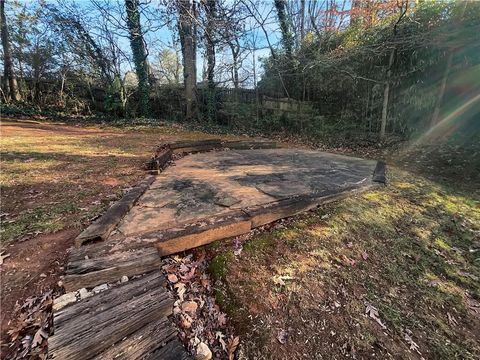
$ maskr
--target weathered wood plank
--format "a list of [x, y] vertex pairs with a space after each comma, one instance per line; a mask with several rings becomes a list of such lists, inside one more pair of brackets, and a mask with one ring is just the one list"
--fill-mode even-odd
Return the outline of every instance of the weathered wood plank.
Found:
[[[104, 360], [138, 360], [152, 357], [154, 352], [160, 350], [171, 342], [176, 340], [177, 333], [168, 318], [163, 318], [161, 319], [150, 323], [100, 354], [99, 354], [93, 359]], [[175, 360], [181, 357], [183, 347], [177, 350]]]
[[163, 287], [152, 290], [112, 307], [92, 309], [96, 314], [88, 313], [70, 320], [55, 328], [55, 334], [49, 338], [49, 354], [51, 359], [62, 359], [79, 360], [90, 359], [153, 321], [157, 321], [171, 314], [173, 307], [173, 300]]
[[173, 150], [176, 149], [183, 148], [187, 148], [205, 146], [214, 146], [221, 147], [221, 140], [219, 139], [207, 139], [205, 140], [199, 140], [183, 141], [173, 142], [168, 144], [169, 148]]
[[254, 206], [243, 209], [244, 212], [251, 218], [252, 228], [258, 227], [280, 219], [292, 216], [304, 211], [307, 211], [317, 206], [315, 199], [311, 196], [298, 196], [281, 200], [263, 205]]
[[140, 295], [149, 291], [163, 287], [167, 282], [161, 271], [155, 271], [145, 275], [140, 278], [131, 280], [129, 282], [121, 284], [98, 294], [67, 306], [59, 310], [54, 313], [54, 321], [55, 329], [59, 329], [67, 322], [82, 316], [94, 316], [99, 311], [103, 311], [123, 303]]
[[179, 340], [175, 339], [164, 346], [153, 353], [149, 356], [144, 359], [146, 360], [188, 360], [193, 359], [187, 352]]
[[187, 147], [174, 149], [171, 151], [175, 154], [185, 154], [202, 152], [206, 152], [221, 148], [220, 142], [218, 145], [207, 145], [197, 146]]
[[69, 263], [66, 271], [66, 275], [63, 280], [65, 289], [71, 291], [84, 287], [88, 288], [105, 283], [114, 282], [120, 280], [123, 275], [128, 276], [140, 275], [154, 270], [158, 270], [161, 264], [160, 258], [154, 247], [132, 251], [123, 252], [93, 259], [86, 259], [74, 261]]
[[321, 205], [331, 202], [343, 199], [354, 194], [363, 192], [371, 189], [379, 185], [375, 183], [371, 183], [360, 187], [348, 187], [337, 193], [326, 195], [303, 195], [281, 200], [267, 204], [254, 206], [243, 209], [244, 212], [251, 218], [252, 228], [254, 228], [273, 222], [280, 219], [290, 217], [313, 209]]
[[381, 161], [378, 161], [374, 170], [372, 181], [385, 184], [386, 182], [386, 166], [385, 162]]
[[277, 148], [277, 144], [275, 142], [259, 141], [224, 141], [222, 144], [223, 148], [242, 150], [253, 149], [268, 149]]
[[171, 160], [172, 156], [172, 152], [170, 148], [168, 148], [163, 150], [153, 158], [151, 164], [151, 168], [158, 170], [164, 169], [170, 160]]
[[147, 178], [142, 181], [108, 209], [102, 216], [89, 226], [76, 238], [74, 242], [77, 247], [88, 241], [105, 240], [114, 228], [134, 205], [138, 199], [153, 182], [155, 178], [154, 176], [147, 176]]
[[[119, 235], [115, 235], [108, 239], [108, 241], [90, 244], [87, 246], [83, 246], [79, 248], [73, 247], [68, 250], [70, 262], [80, 261], [86, 259], [94, 259], [109, 256], [118, 253], [122, 253], [139, 250], [147, 248], [151, 248], [155, 245], [153, 240], [143, 239], [139, 237], [124, 237]], [[126, 255], [116, 255], [121, 257]]]
[[207, 244], [217, 240], [240, 235], [249, 232], [251, 228], [251, 223], [249, 218], [241, 211], [234, 211], [225, 215], [213, 217], [191, 223], [175, 228], [145, 234], [141, 237], [148, 239], [157, 239], [157, 246], [160, 256], [163, 256], [179, 252]]

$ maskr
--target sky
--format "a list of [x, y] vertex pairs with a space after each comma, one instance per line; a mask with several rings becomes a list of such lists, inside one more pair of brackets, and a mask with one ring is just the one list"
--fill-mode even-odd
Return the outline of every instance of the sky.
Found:
[[[175, 24], [176, 16], [174, 12], [170, 14], [171, 25], [160, 26], [158, 7], [160, 6], [159, 0], [152, 0], [147, 9], [141, 18], [145, 39], [149, 49], [149, 61], [154, 67], [158, 61], [158, 53], [163, 49], [168, 48], [174, 50], [173, 42], [173, 38], [178, 36]], [[257, 75], [262, 73], [261, 63], [261, 59], [270, 56], [270, 50], [267, 46], [266, 38], [262, 30], [257, 27], [254, 31], [249, 32], [245, 41], [251, 41], [256, 39], [256, 50], [244, 53], [245, 59], [240, 70], [240, 79], [249, 78], [243, 85], [247, 87], [253, 87], [253, 56], [255, 56], [256, 70]], [[268, 33], [270, 42], [275, 46], [280, 42], [280, 34], [276, 18], [276, 13], [272, 11], [273, 5], [273, 1], [265, 1], [258, 9], [260, 16], [268, 19], [265, 26]], [[73, 3], [83, 12], [88, 13], [90, 18], [99, 20], [100, 21], [105, 20], [113, 24], [119, 21], [119, 15], [110, 18], [96, 9], [92, 4], [91, 0], [74, 0]], [[225, 48], [217, 47], [216, 62], [216, 67], [220, 71], [231, 63], [231, 53], [229, 47]], [[201, 43], [197, 48], [197, 82], [202, 81], [202, 76], [205, 60], [203, 47]], [[101, 5], [107, 3], [116, 7], [118, 11], [123, 11], [124, 4], [123, 0], [92, 0]], [[118, 37], [118, 42], [125, 53], [130, 53], [129, 42], [126, 32], [122, 32], [120, 37]], [[256, 28], [252, 17], [244, 24], [246, 28]], [[131, 62], [124, 64], [122, 68], [124, 72], [133, 70]], [[217, 81], [223, 81], [224, 79], [218, 77]], [[51, 0], [54, 4], [58, 1]], [[177, 49], [180, 49], [179, 44], [177, 44]]]
[[[98, 28], [105, 25], [117, 28], [116, 33], [117, 43], [127, 58], [131, 56], [130, 46], [125, 21], [121, 18], [124, 13], [124, 0], [41, 0], [61, 8], [67, 7], [76, 12], [84, 19], [86, 25], [96, 41], [101, 42], [101, 33]], [[149, 61], [153, 66], [157, 65], [159, 51], [166, 48], [174, 49], [172, 38], [178, 37], [176, 26], [176, 12], [174, 6], [168, 15], [169, 25], [165, 25], [165, 18], [161, 18], [159, 9], [164, 8], [159, 0], [150, 0], [141, 15], [141, 19], [149, 54]], [[240, 71], [240, 79], [247, 79], [242, 85], [246, 87], [253, 87], [253, 65], [254, 61], [258, 81], [262, 71], [261, 59], [270, 56], [266, 35], [253, 18], [249, 17], [245, 21], [244, 25], [246, 29], [250, 29], [241, 41], [241, 46], [250, 48], [244, 52], [244, 59]], [[273, 0], [264, 0], [257, 8], [257, 16], [266, 20], [264, 25], [270, 42], [274, 48], [279, 44], [281, 36], [274, 7]], [[219, 75], [217, 80], [221, 82], [229, 75], [224, 71], [232, 62], [230, 49], [226, 47], [217, 47], [216, 62], [216, 68]], [[198, 47], [197, 60], [197, 81], [201, 81], [205, 61], [204, 56], [204, 49], [201, 42]], [[31, 9], [38, 5], [38, 1], [28, 0], [11, 0], [11, 3], [18, 3], [17, 9], [25, 5]], [[133, 70], [131, 60], [123, 62], [121, 68], [124, 73]], [[7, 15], [10, 5], [10, 16], [14, 7], [7, 1]], [[251, 50], [253, 41], [255, 41], [255, 50]], [[112, 8], [107, 11], [99, 10], [102, 8]], [[317, 0], [306, 0], [307, 4], [311, 1]], [[244, 0], [248, 2], [255, 0]], [[344, 0], [349, 4], [349, 0]], [[180, 47], [177, 43], [178, 51]]]

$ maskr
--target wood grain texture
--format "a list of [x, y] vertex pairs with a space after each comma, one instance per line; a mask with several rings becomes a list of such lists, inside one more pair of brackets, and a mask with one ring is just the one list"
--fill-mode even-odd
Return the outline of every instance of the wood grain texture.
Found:
[[142, 274], [159, 269], [161, 264], [161, 260], [156, 250], [153, 246], [151, 247], [134, 251], [118, 252], [110, 255], [91, 259], [81, 259], [68, 263], [65, 279], [63, 280], [66, 291], [73, 291], [83, 287], [90, 288], [105, 283], [119, 281], [124, 275], [129, 277]]
[[171, 150], [182, 148], [187, 148], [205, 146], [214, 146], [221, 147], [221, 140], [219, 139], [208, 139], [204, 140], [181, 141], [169, 143], [168, 146]]
[[189, 249], [207, 244], [217, 240], [240, 235], [251, 231], [251, 222], [244, 212], [239, 210], [220, 216], [213, 217], [190, 223], [175, 228], [149, 233], [142, 236], [146, 239], [157, 239], [156, 246], [160, 256], [164, 256]]
[[172, 156], [172, 152], [171, 149], [167, 148], [168, 149], [165, 149], [161, 152], [153, 159], [154, 167], [155, 169], [160, 170], [166, 167], [171, 160]]
[[385, 184], [386, 182], [386, 166], [385, 162], [381, 161], [378, 161], [374, 170], [372, 181]]
[[192, 358], [186, 351], [180, 341], [175, 339], [153, 353], [144, 359], [147, 360], [188, 360]]
[[[154, 321], [150, 323], [116, 344], [94, 357], [94, 359], [103, 360], [137, 360], [151, 358], [156, 351], [160, 351], [164, 347], [169, 348], [173, 346], [175, 350], [173, 354], [175, 359], [179, 359], [185, 351], [177, 339], [177, 332], [168, 319], [164, 317], [158, 321]], [[176, 344], [169, 345], [172, 341]]]
[[79, 302], [74, 303], [59, 310], [54, 313], [54, 321], [55, 329], [61, 329], [62, 325], [74, 319], [84, 316], [95, 315], [96, 311], [104, 311], [112, 307], [119, 305], [129, 299], [131, 299], [149, 291], [163, 287], [167, 282], [161, 271], [156, 271], [141, 277], [111, 288], [107, 291], [102, 292], [94, 296], [86, 298]]
[[[146, 286], [150, 288], [146, 290], [135, 292], [124, 291], [126, 285], [120, 285], [115, 293], [113, 288], [105, 294], [101, 293], [72, 306], [67, 310], [58, 314], [54, 320], [54, 335], [49, 338], [49, 355], [51, 359], [63, 359], [78, 360], [91, 359], [120, 341], [153, 322], [159, 321], [172, 313], [173, 305], [173, 299], [163, 286]], [[59, 320], [63, 317], [63, 321]]]
[[346, 188], [340, 192], [322, 196], [313, 194], [297, 196], [262, 205], [254, 206], [243, 209], [243, 211], [250, 217], [252, 229], [272, 222], [280, 219], [290, 217], [313, 209], [321, 205], [340, 200], [352, 195], [372, 189], [379, 185], [376, 183], [372, 183], [359, 188], [355, 187]]

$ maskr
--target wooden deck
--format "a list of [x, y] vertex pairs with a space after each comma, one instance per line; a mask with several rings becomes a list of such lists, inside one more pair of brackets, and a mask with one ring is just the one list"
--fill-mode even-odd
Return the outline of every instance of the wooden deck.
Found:
[[[316, 152], [283, 149], [275, 150], [264, 150], [265, 145], [256, 145], [263, 150], [238, 150], [252, 147], [252, 144], [230, 143], [230, 147], [236, 149], [229, 154], [225, 151], [193, 155], [156, 177], [148, 177], [81, 234], [77, 239], [75, 248], [70, 249], [64, 285], [67, 292], [109, 284], [109, 289], [71, 304], [54, 312], [54, 335], [49, 338], [49, 358], [81, 360], [94, 359], [190, 359], [189, 355], [177, 338], [170, 316], [173, 310], [173, 298], [167, 289], [161, 268], [161, 257], [203, 245], [213, 241], [247, 233], [253, 228], [312, 209], [320, 205], [378, 185], [385, 180], [385, 168], [372, 161]], [[181, 154], [183, 149], [190, 152], [211, 150], [220, 146], [220, 142], [210, 141], [196, 147], [193, 143], [176, 144], [162, 151], [153, 163], [159, 169], [164, 168], [173, 153]], [[125, 282], [119, 281], [125, 276], [130, 279]]]

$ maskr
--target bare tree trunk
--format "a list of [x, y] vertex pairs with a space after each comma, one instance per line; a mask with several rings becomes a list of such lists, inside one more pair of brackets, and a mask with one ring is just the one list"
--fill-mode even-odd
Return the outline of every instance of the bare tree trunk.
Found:
[[259, 110], [260, 106], [259, 101], [259, 95], [257, 83], [256, 68], [256, 64], [255, 49], [252, 54], [253, 54], [253, 60], [252, 58], [253, 68], [253, 76], [255, 93], [256, 103], [256, 120], [258, 124], [259, 118]]
[[189, 0], [178, 0], [179, 22], [179, 30], [182, 47], [184, 80], [186, 104], [186, 109], [185, 114], [187, 119], [194, 117], [196, 110], [196, 46], [195, 32], [192, 17], [196, 11], [195, 6], [195, 0], [192, 6]]
[[303, 42], [304, 38], [304, 28], [305, 10], [305, 0], [300, 0], [300, 47]]
[[206, 13], [207, 17], [206, 36], [206, 44], [207, 66], [207, 80], [208, 84], [207, 105], [207, 114], [209, 121], [214, 121], [216, 118], [216, 106], [215, 83], [214, 79], [215, 61], [215, 29], [216, 7], [216, 0], [207, 0], [205, 6]]
[[139, 96], [140, 114], [146, 117], [150, 115], [150, 91], [148, 75], [147, 53], [141, 28], [140, 15], [138, 7], [139, 3], [138, 0], [125, 0], [125, 4], [127, 15], [127, 23], [129, 31], [130, 42], [138, 81], [138, 90]]
[[233, 62], [232, 67], [232, 80], [234, 87], [234, 94], [235, 102], [239, 101], [238, 97], [239, 93], [239, 74], [238, 69], [239, 71], [238, 56], [240, 51], [240, 47], [238, 43], [238, 39], [234, 39], [236, 40], [236, 44], [235, 44], [231, 42], [229, 44], [231, 50]]
[[9, 91], [7, 97], [16, 101], [20, 101], [21, 97], [19, 92], [16, 78], [14, 72], [13, 63], [11, 55], [9, 37], [8, 28], [6, 20], [5, 9], [5, 0], [0, 0], [0, 9], [1, 31], [1, 38], [3, 50], [4, 64], [4, 71], [5, 83], [8, 84]]
[[235, 89], [239, 89], [239, 76], [238, 71], [239, 69], [238, 58], [240, 50], [240, 45], [238, 44], [238, 40], [236, 40], [237, 44], [230, 43], [229, 45], [231, 50], [233, 62], [232, 77], [232, 81]]
[[382, 111], [381, 125], [380, 134], [380, 140], [385, 140], [385, 134], [387, 121], [388, 109], [389, 98], [390, 88], [390, 81], [392, 69], [395, 53], [395, 47], [391, 51], [390, 55], [385, 84], [384, 91]]
[[66, 79], [66, 74], [62, 72], [61, 75], [61, 85], [59, 93], [59, 97], [61, 105], [62, 106], [66, 105], [65, 104], [64, 99], [64, 90]]
[[[396, 47], [394, 46], [391, 51], [386, 75], [386, 79], [385, 83], [383, 103], [382, 110], [381, 127], [379, 136], [381, 141], [385, 140], [385, 135], [387, 120], [390, 89], [390, 81], [392, 73], [392, 69], [395, 59]], [[395, 39], [397, 34], [397, 27], [400, 22], [405, 15], [408, 9], [408, 2], [405, 3], [405, 8], [403, 8], [404, 4], [402, 3], [398, 6], [401, 12], [399, 17], [395, 23], [393, 29], [393, 39]]]

